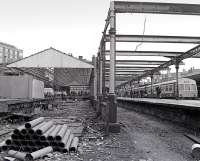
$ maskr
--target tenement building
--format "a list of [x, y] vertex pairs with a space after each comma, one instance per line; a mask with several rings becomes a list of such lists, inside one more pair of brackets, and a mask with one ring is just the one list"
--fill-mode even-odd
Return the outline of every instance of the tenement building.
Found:
[[0, 63], [1, 65], [5, 64], [10, 63], [23, 58], [23, 51], [20, 49], [19, 49], [12, 45], [0, 42]]

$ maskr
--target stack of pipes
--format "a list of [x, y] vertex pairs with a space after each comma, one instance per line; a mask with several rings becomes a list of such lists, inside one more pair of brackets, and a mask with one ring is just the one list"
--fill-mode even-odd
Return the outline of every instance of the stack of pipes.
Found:
[[17, 159], [24, 158], [35, 159], [44, 154], [49, 153], [53, 151], [57, 151], [65, 153], [68, 152], [76, 152], [79, 141], [78, 137], [75, 137], [69, 128], [66, 124], [60, 125], [54, 125], [53, 121], [44, 121], [44, 117], [40, 117], [40, 118], [34, 120], [26, 123], [25, 125], [21, 126], [13, 131], [13, 133], [10, 138], [7, 139], [1, 143], [0, 144], [0, 150], [7, 151], [8, 151], [8, 155], [12, 157], [19, 158]]

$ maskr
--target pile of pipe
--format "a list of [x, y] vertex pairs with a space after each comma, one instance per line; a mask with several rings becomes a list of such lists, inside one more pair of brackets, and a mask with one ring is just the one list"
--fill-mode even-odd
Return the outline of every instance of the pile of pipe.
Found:
[[58, 151], [63, 153], [72, 152], [76, 152], [77, 150], [79, 140], [78, 137], [75, 137], [69, 128], [66, 124], [60, 125], [56, 125], [52, 122], [54, 121], [49, 121], [45, 122], [43, 117], [34, 120], [26, 123], [25, 125], [21, 126], [13, 131], [13, 133], [10, 138], [1, 143], [0, 144], [0, 149], [3, 151], [7, 151], [9, 156], [19, 159], [24, 160], [33, 160], [43, 156], [49, 153], [54, 151]]

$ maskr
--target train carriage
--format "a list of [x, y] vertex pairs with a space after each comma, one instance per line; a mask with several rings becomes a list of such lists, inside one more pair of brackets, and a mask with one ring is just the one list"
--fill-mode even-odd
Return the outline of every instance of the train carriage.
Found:
[[[125, 92], [129, 94], [124, 97], [148, 97], [167, 98], [175, 98], [176, 96], [176, 80], [173, 80], [169, 81], [158, 83], [152, 85], [152, 94], [151, 91], [151, 85], [144, 86], [138, 87], [133, 87], [131, 88], [131, 92], [132, 94], [130, 96], [130, 89], [129, 89]], [[196, 81], [188, 78], [182, 78], [178, 80], [179, 92], [179, 97], [182, 98], [194, 98], [198, 97], [198, 92], [197, 88]]]

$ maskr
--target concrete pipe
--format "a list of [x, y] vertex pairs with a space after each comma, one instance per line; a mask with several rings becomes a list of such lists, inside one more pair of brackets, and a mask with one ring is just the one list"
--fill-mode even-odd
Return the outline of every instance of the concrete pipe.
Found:
[[21, 144], [21, 141], [19, 140], [14, 140], [13, 143], [13, 145], [18, 146], [22, 145]]
[[1, 147], [2, 151], [6, 151], [9, 150], [9, 146], [5, 145], [4, 145]]
[[77, 150], [78, 145], [79, 141], [79, 138], [78, 137], [74, 137], [70, 146], [69, 151], [72, 152], [76, 152]]
[[46, 140], [50, 133], [55, 129], [56, 125], [54, 125], [46, 131], [40, 138], [41, 142], [42, 141]]
[[41, 118], [38, 118], [29, 122], [25, 123], [25, 128], [29, 129], [32, 128], [41, 123], [44, 121], [44, 117], [39, 117]]
[[32, 153], [33, 152], [37, 151], [39, 149], [36, 147], [32, 147], [31, 151], [32, 149]]
[[58, 143], [58, 147], [59, 146], [62, 148], [64, 148], [68, 140], [71, 133], [71, 131], [72, 130], [68, 129], [67, 130], [64, 137], [63, 137], [62, 141]]
[[25, 153], [19, 152], [20, 151], [9, 150], [8, 153], [9, 156], [15, 158], [22, 160], [24, 160], [26, 155]]
[[24, 125], [23, 125], [19, 127], [15, 129], [14, 129], [13, 133], [17, 135], [20, 134], [21, 130], [26, 128], [25, 127]]
[[35, 141], [35, 144], [38, 146], [42, 146], [42, 142], [38, 140], [39, 141]]
[[6, 141], [4, 141], [0, 143], [0, 151], [6, 151], [7, 150], [7, 146], [5, 142]]
[[21, 140], [21, 145], [26, 146], [28, 145], [28, 141], [26, 140]]
[[3, 142], [0, 143], [0, 147], [4, 146], [6, 144], [4, 140]]
[[13, 139], [9, 138], [5, 141], [6, 145], [11, 145], [12, 141], [12, 140]]
[[58, 146], [57, 142], [53, 141], [52, 142], [51, 140], [50, 145], [54, 147]]
[[11, 150], [19, 151], [20, 149], [20, 147], [15, 145], [11, 145], [10, 147], [10, 151]]
[[192, 147], [192, 155], [196, 160], [200, 160], [200, 144], [193, 144]]
[[47, 122], [42, 126], [36, 130], [36, 134], [41, 136], [43, 134], [49, 129], [52, 127], [53, 123], [53, 121], [49, 121]]
[[20, 135], [12, 134], [11, 137], [12, 140], [18, 140], [20, 138], [18, 136]]
[[53, 152], [53, 148], [50, 146], [45, 148], [44, 148], [37, 151], [33, 152], [30, 154], [26, 154], [25, 159], [26, 160], [34, 160], [44, 156], [48, 154], [49, 153]]
[[72, 134], [70, 134], [69, 138], [63, 150], [64, 153], [69, 152], [69, 149], [71, 144], [74, 137], [74, 135]]
[[4, 160], [7, 161], [16, 161], [16, 158], [8, 157], [4, 157]]
[[33, 135], [34, 134], [34, 130], [32, 129], [28, 129], [28, 133], [29, 135]]
[[44, 146], [45, 147], [49, 146], [51, 144], [47, 141], [42, 141], [42, 143]]
[[31, 136], [27, 134], [26, 136], [25, 134], [25, 140], [31, 140]]
[[57, 141], [61, 141], [63, 138], [67, 130], [68, 126], [65, 124], [63, 125], [62, 125], [61, 129], [58, 133], [55, 138]]
[[61, 129], [61, 125], [57, 125], [54, 130], [50, 133], [47, 139], [50, 141], [54, 140], [55, 137], [60, 130]]
[[32, 128], [34, 130], [34, 134], [35, 133], [37, 129], [38, 129], [45, 124], [45, 122], [41, 122], [41, 123]]
[[31, 140], [28, 141], [28, 146], [34, 147], [35, 146], [36, 146], [35, 142]]
[[18, 135], [18, 139], [19, 138], [18, 140], [23, 140], [26, 138], [22, 135]]
[[26, 129], [22, 129], [21, 132], [22, 135], [27, 135], [28, 134], [28, 130]]
[[24, 146], [23, 150], [26, 152], [31, 152], [32, 147], [28, 146]]
[[38, 140], [39, 138], [39, 136], [35, 134], [32, 136], [33, 141], [34, 140]]

